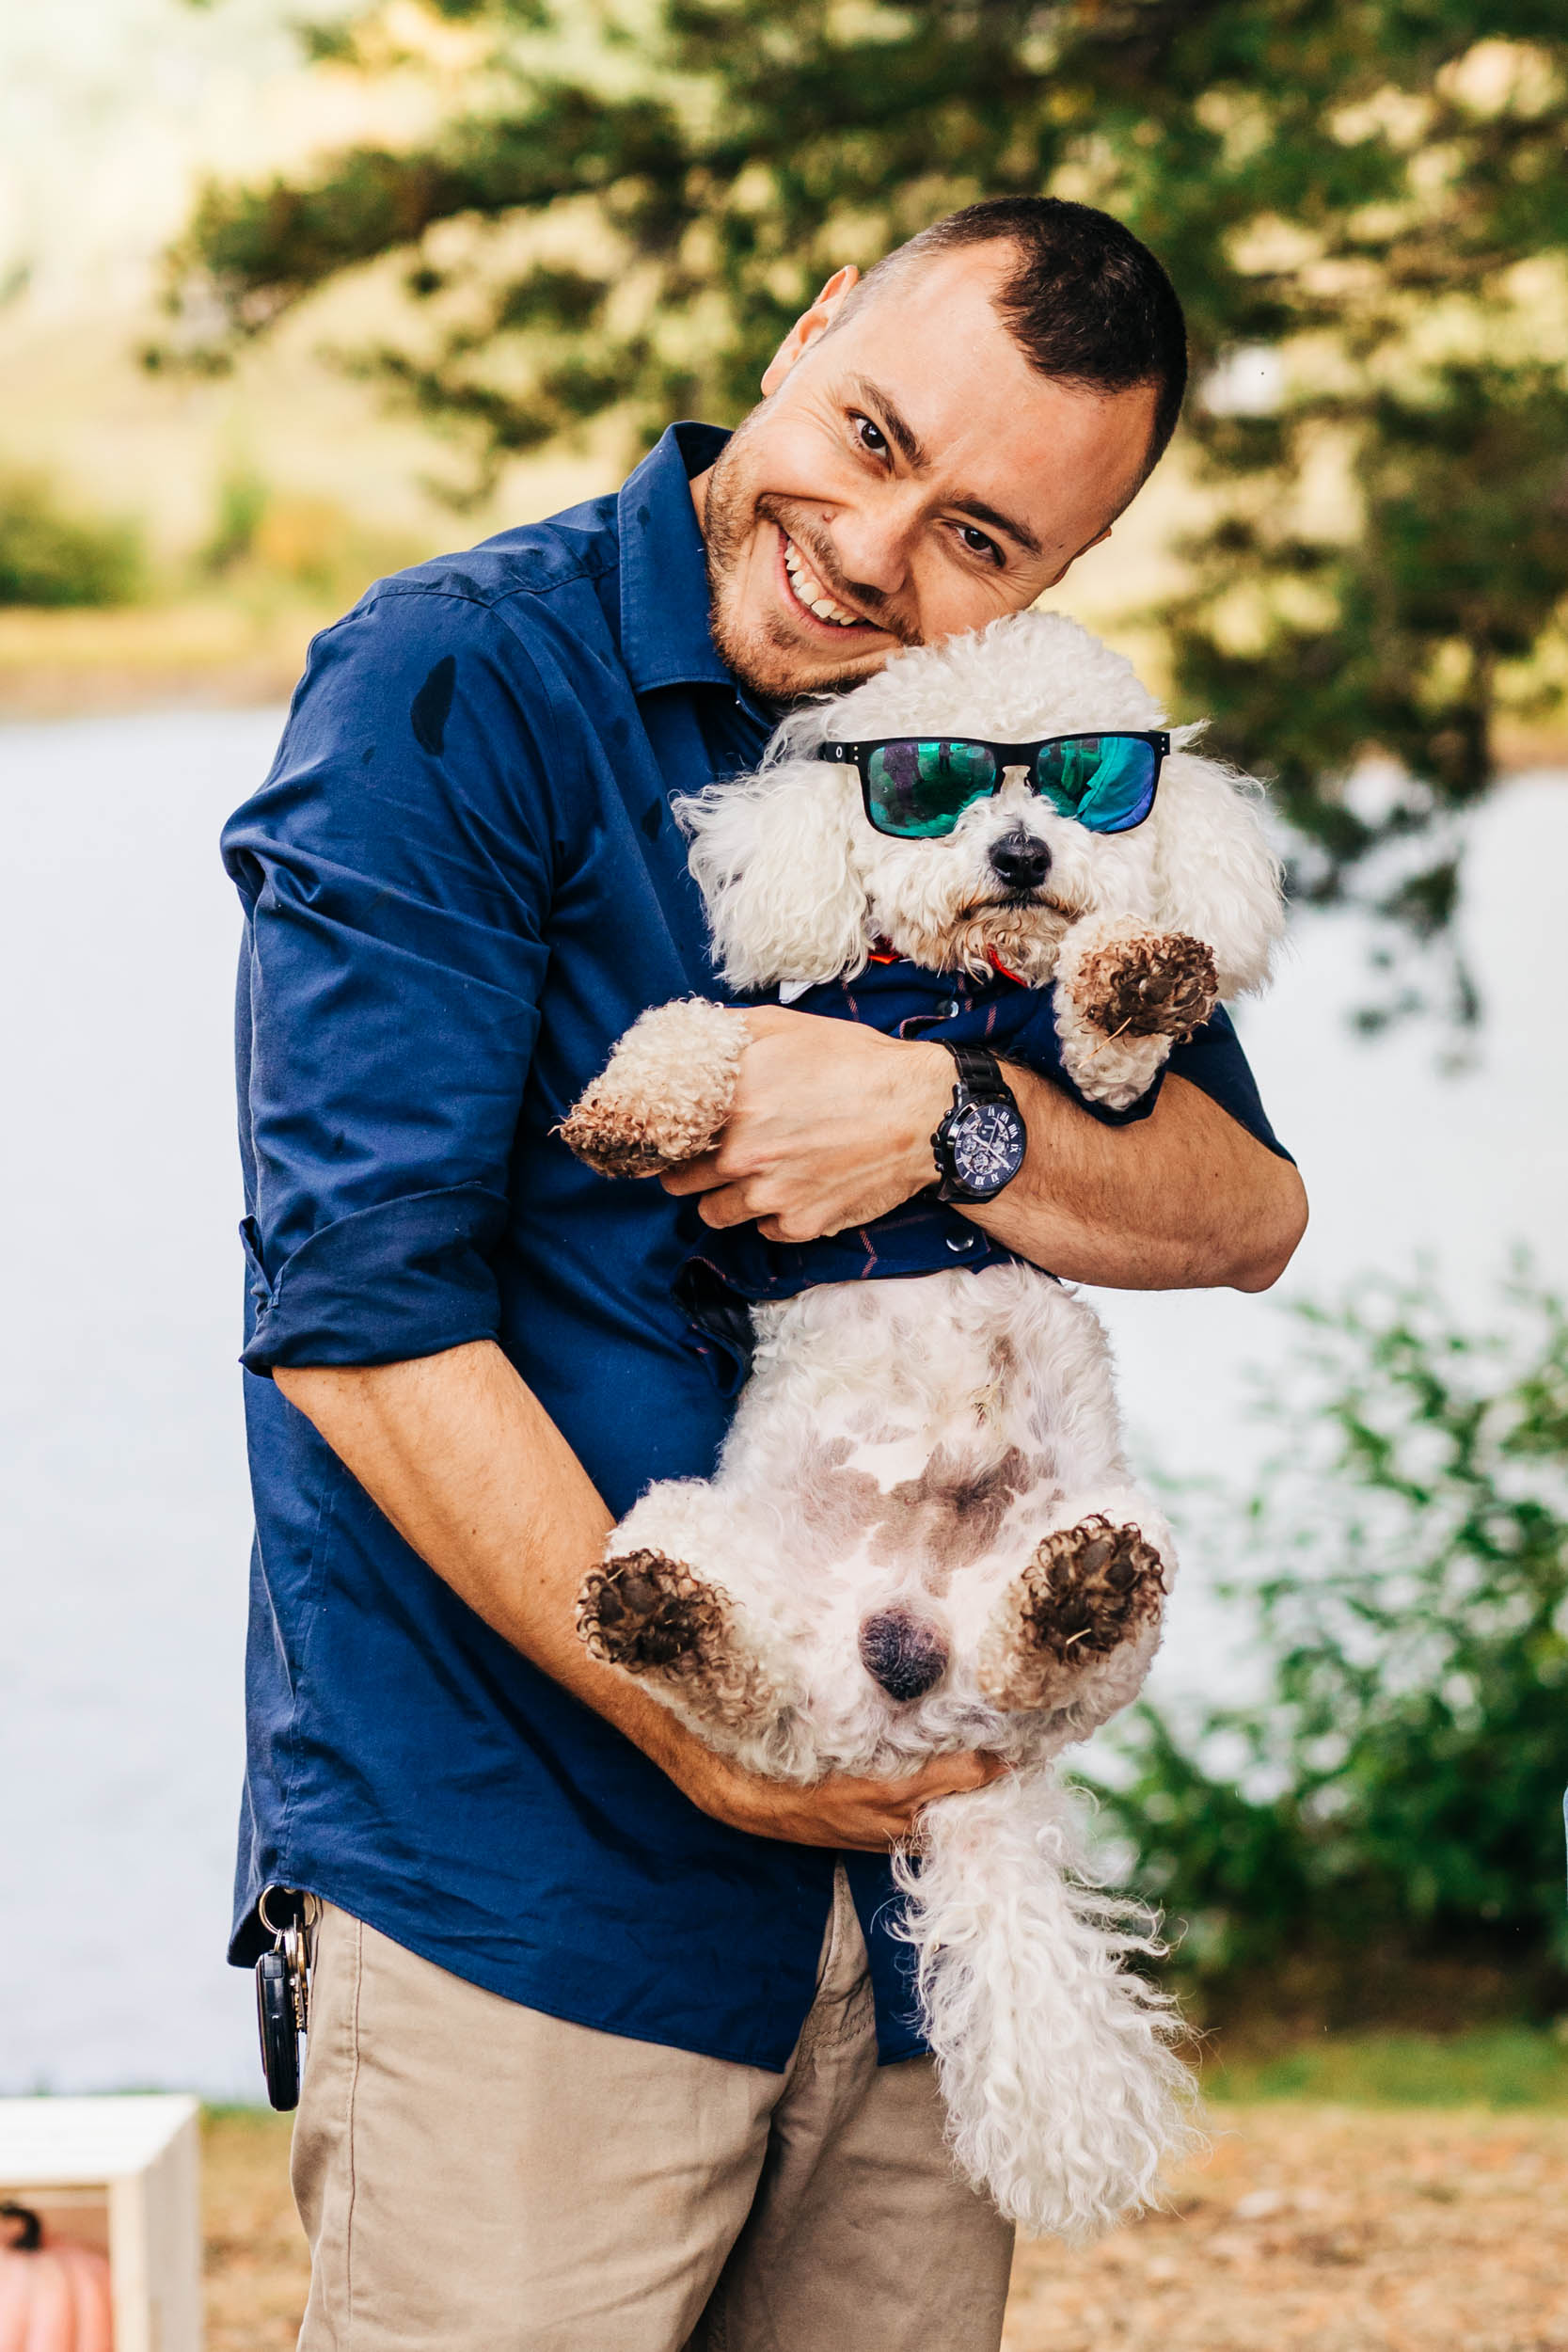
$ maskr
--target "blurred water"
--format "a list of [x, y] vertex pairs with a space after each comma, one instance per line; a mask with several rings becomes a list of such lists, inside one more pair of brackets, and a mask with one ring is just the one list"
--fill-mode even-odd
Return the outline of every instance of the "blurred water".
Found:
[[[250, 1987], [222, 1962], [241, 1752], [240, 1677], [248, 1521], [234, 1355], [241, 1284], [230, 1079], [230, 990], [238, 915], [214, 850], [219, 820], [266, 769], [281, 714], [193, 712], [0, 728], [0, 925], [11, 1141], [0, 1164], [0, 1221], [8, 1264], [0, 1453], [5, 1552], [0, 1684], [0, 2090], [156, 2085], [255, 2096]], [[1407, 1268], [1418, 1247], [1436, 1248], [1478, 1307], [1513, 1238], [1529, 1238], [1555, 1273], [1567, 1273], [1568, 1128], [1556, 1002], [1541, 990], [1568, 862], [1568, 790], [1546, 777], [1513, 784], [1478, 823], [1466, 922], [1492, 1013], [1481, 1068], [1456, 1081], [1437, 1078], [1430, 1035], [1358, 1046], [1338, 1017], [1356, 991], [1361, 945], [1351, 926], [1319, 921], [1245, 1033], [1277, 1126], [1307, 1167], [1317, 1213], [1291, 1287], [1323, 1292], [1372, 1264]], [[1277, 1354], [1288, 1334], [1269, 1301], [1225, 1295], [1106, 1298], [1133, 1422], [1172, 1468], [1222, 1469], [1249, 1449], [1237, 1422], [1240, 1364]], [[1195, 1576], [1181, 1598], [1166, 1674], [1201, 1673], [1215, 1631]]]

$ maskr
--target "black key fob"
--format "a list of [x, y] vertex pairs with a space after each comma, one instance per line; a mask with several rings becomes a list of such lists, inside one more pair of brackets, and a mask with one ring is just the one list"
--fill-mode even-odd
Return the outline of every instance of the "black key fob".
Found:
[[[298, 2105], [301, 2075], [301, 2042], [309, 2033], [309, 1980], [313, 1923], [319, 1908], [310, 1895], [270, 1885], [261, 1896], [257, 1913], [264, 1929], [275, 1937], [273, 1949], [262, 1954], [256, 1966], [258, 2018], [263, 2074], [270, 2104], [279, 2111], [293, 2111]], [[280, 1914], [280, 1923], [271, 1915], [275, 1909]]]
[[276, 2110], [292, 2111], [298, 2106], [300, 2080], [300, 2042], [288, 1960], [281, 1947], [263, 1953], [256, 1966], [258, 2014], [262, 2066], [269, 2102]]

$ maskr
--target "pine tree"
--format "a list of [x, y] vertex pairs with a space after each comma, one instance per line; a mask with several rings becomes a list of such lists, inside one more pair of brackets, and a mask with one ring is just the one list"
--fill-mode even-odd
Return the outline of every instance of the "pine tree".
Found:
[[[1493, 0], [1483, 25], [1473, 0], [657, 0], [555, 14], [544, 0], [420, 0], [421, 38], [404, 1], [371, 7], [311, 37], [316, 56], [374, 75], [444, 58], [439, 127], [404, 151], [362, 146], [265, 185], [208, 187], [169, 268], [170, 352], [210, 366], [341, 273], [395, 255], [407, 296], [407, 333], [360, 359], [469, 452], [480, 494], [505, 460], [613, 409], [644, 444], [676, 414], [741, 415], [768, 354], [821, 281], [846, 258], [866, 264], [919, 226], [980, 195], [1050, 190], [1105, 204], [1161, 252], [1187, 304], [1200, 387], [1182, 429], [1188, 458], [1212, 496], [1211, 523], [1185, 549], [1188, 585], [1164, 614], [1180, 704], [1213, 712], [1219, 747], [1268, 775], [1304, 846], [1298, 888], [1377, 903], [1419, 939], [1443, 932], [1458, 886], [1449, 822], [1494, 783], [1499, 718], [1542, 716], [1568, 678], [1568, 35], [1560, 0]], [[1406, 781], [1372, 798], [1346, 780], [1370, 749], [1397, 761]]]

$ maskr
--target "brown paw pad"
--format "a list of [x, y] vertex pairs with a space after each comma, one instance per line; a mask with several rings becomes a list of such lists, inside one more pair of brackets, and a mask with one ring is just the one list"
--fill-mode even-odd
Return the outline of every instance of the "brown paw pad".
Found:
[[640, 1550], [622, 1556], [589, 1574], [576, 1610], [578, 1633], [594, 1657], [634, 1673], [696, 1674], [713, 1658], [722, 1639], [725, 1624], [722, 1598], [681, 1564], [655, 1551]]
[[1109, 1653], [1157, 1613], [1165, 1589], [1160, 1556], [1132, 1525], [1115, 1526], [1101, 1515], [1094, 1515], [1073, 1527], [1053, 1533], [1041, 1543], [1025, 1573], [1025, 1597], [1022, 1613], [1023, 1629], [1041, 1651], [1061, 1661], [1078, 1663]]
[[1116, 942], [1086, 957], [1075, 993], [1084, 1018], [1107, 1035], [1186, 1037], [1208, 1020], [1217, 1000], [1217, 977], [1212, 951], [1203, 943], [1181, 934]]

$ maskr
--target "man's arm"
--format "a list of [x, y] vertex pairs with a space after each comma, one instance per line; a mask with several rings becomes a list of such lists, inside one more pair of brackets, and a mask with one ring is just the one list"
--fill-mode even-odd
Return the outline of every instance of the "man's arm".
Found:
[[[1050, 1082], [1009, 1065], [1007, 1073], [1028, 1124], [1029, 1148], [1022, 1171], [994, 1203], [964, 1212], [1005, 1245], [1065, 1279], [1117, 1288], [1268, 1287], [1284, 1271], [1307, 1224], [1306, 1194], [1295, 1167], [1268, 1150], [1195, 1085], [1168, 1077], [1151, 1115], [1132, 1126], [1098, 1122]], [[932, 1182], [931, 1135], [952, 1099], [954, 1062], [940, 1045], [892, 1040], [863, 1025], [772, 1007], [747, 1010], [753, 1041], [742, 1057], [737, 1100], [715, 1151], [661, 1180], [673, 1194], [703, 1193], [700, 1215], [716, 1228], [755, 1218], [768, 1238], [800, 1242], [882, 1216]]]
[[613, 1518], [566, 1441], [495, 1343], [480, 1340], [424, 1359], [379, 1367], [277, 1367], [274, 1376], [284, 1396], [309, 1418], [380, 1509], [433, 1570], [515, 1647], [632, 1740], [704, 1812], [751, 1834], [827, 1848], [881, 1851], [910, 1832], [920, 1806], [937, 1796], [981, 1786], [1001, 1769], [990, 1759], [967, 1755], [937, 1758], [911, 1778], [887, 1783], [835, 1776], [806, 1789], [765, 1781], [719, 1757], [630, 1680], [592, 1660], [574, 1633], [574, 1604], [585, 1572], [599, 1557]]

